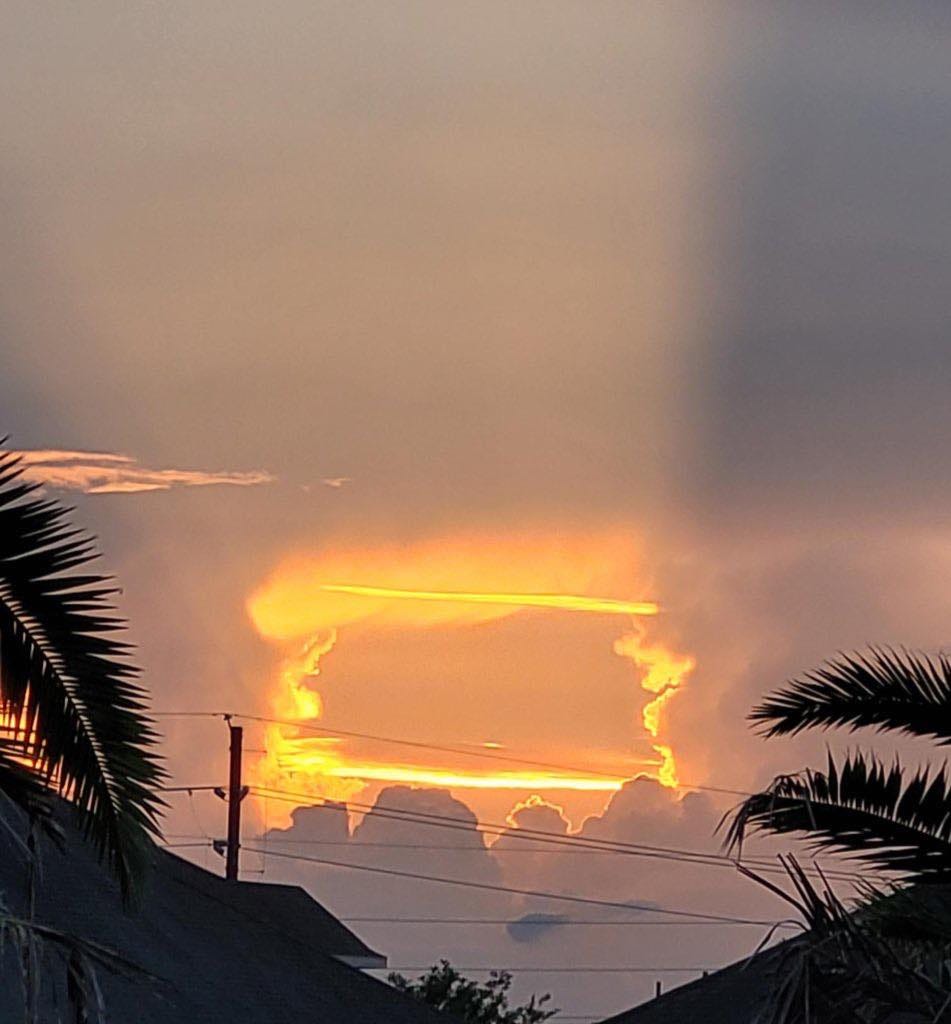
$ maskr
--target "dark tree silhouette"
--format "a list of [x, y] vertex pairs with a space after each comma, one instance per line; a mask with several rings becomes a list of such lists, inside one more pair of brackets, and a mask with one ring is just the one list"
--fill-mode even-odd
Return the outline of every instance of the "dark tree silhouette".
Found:
[[[816, 848], [843, 853], [916, 881], [951, 882], [951, 791], [945, 769], [917, 771], [909, 777], [899, 762], [886, 766], [877, 757], [857, 751], [838, 762], [830, 752], [825, 771], [808, 769], [794, 775], [779, 775], [766, 790], [747, 799], [732, 817], [727, 843], [738, 849], [747, 833], [805, 834]], [[951, 662], [905, 651], [874, 649], [867, 655], [843, 656], [773, 694], [751, 712], [750, 719], [762, 725], [767, 736], [795, 734], [807, 728], [870, 728], [938, 739], [940, 745], [951, 743]]]
[[512, 981], [511, 973], [499, 970], [490, 972], [488, 981], [481, 983], [466, 978], [446, 960], [442, 960], [414, 982], [397, 973], [389, 974], [389, 981], [397, 989], [434, 1008], [448, 1012], [467, 1024], [538, 1024], [554, 1016], [559, 1011], [545, 1008], [551, 995], [533, 996], [524, 1006], [509, 1008], [508, 994]]
[[[794, 905], [804, 922], [804, 933], [779, 947], [774, 995], [762, 1018], [772, 1024], [803, 1024], [819, 1020], [833, 1024], [865, 1024], [872, 1021], [951, 1022], [951, 791], [945, 768], [907, 773], [898, 761], [886, 766], [876, 756], [858, 751], [837, 760], [830, 752], [825, 769], [778, 776], [765, 790], [746, 799], [730, 817], [726, 844], [739, 853], [748, 834], [801, 835], [815, 849], [848, 856], [870, 867], [858, 889], [857, 899], [847, 906], [826, 882], [815, 886], [793, 858], [784, 861], [795, 896], [750, 872], [746, 873]], [[951, 744], [951, 662], [945, 658], [875, 647], [866, 654], [843, 655], [769, 696], [749, 716], [770, 736], [793, 735], [810, 728], [868, 728], [936, 739], [939, 745]]]
[[156, 791], [165, 774], [155, 753], [156, 733], [145, 714], [144, 691], [136, 682], [137, 670], [128, 662], [129, 648], [118, 636], [124, 627], [111, 602], [117, 588], [111, 579], [88, 568], [97, 556], [92, 539], [68, 522], [69, 509], [43, 496], [36, 484], [23, 481], [21, 461], [15, 453], [0, 450], [0, 792], [35, 818], [50, 814], [49, 791], [55, 791], [75, 806], [85, 832], [117, 878], [128, 899], [142, 870], [151, 835], [155, 835], [162, 802]]

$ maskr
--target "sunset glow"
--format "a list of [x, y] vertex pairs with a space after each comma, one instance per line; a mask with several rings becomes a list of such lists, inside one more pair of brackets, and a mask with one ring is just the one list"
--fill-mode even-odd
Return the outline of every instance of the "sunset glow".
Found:
[[[732, 0], [188, 3], [6, 3], [0, 45], [2, 262], [0, 405], [0, 802], [14, 982], [0, 990], [0, 1022], [97, 1016], [133, 1024], [432, 1024], [471, 1017], [482, 1024], [800, 1019], [837, 1011], [839, 990], [862, 1024], [890, 1012], [951, 1024], [951, 976], [913, 943], [871, 934], [895, 1000], [861, 958], [813, 950], [808, 919], [793, 906], [811, 884], [853, 933], [878, 917], [853, 913], [870, 885], [885, 893], [951, 863], [951, 824], [925, 836], [921, 857], [875, 807], [881, 776], [904, 765], [911, 815], [919, 776], [937, 780], [925, 797], [951, 823], [942, 744], [900, 728], [909, 685], [951, 707], [947, 439], [951, 434], [951, 211], [943, 168], [951, 161], [951, 4], [739, 3]], [[797, 798], [861, 754], [871, 767], [857, 784], [812, 817]], [[48, 804], [67, 841], [60, 852], [43, 826]], [[89, 942], [119, 959], [85, 971]], [[869, 1004], [840, 969], [873, 983]]]
[[432, 601], [457, 604], [483, 604], [521, 608], [543, 608], [609, 614], [625, 614], [641, 616], [652, 616], [658, 614], [659, 606], [652, 602], [631, 602], [602, 598], [555, 594], [515, 594], [471, 593], [448, 591], [417, 591], [368, 586], [337, 584], [323, 584], [321, 589], [328, 592], [401, 600]]
[[[290, 559], [249, 599], [249, 614], [262, 635], [286, 646], [270, 701], [275, 716], [285, 721], [316, 722], [324, 715], [324, 702], [317, 688], [321, 659], [333, 649], [342, 630], [365, 635], [381, 629], [406, 632], [473, 627], [519, 614], [560, 613], [626, 617], [631, 627], [614, 642], [614, 653], [632, 661], [641, 687], [653, 696], [637, 717], [657, 757], [622, 757], [630, 767], [626, 773], [522, 769], [487, 770], [486, 766], [437, 763], [421, 749], [419, 762], [352, 754], [342, 739], [308, 734], [290, 725], [271, 725], [266, 733], [265, 752], [254, 770], [260, 784], [273, 788], [292, 787], [324, 798], [347, 799], [371, 781], [472, 789], [616, 792], [626, 779], [643, 773], [672, 788], [679, 784], [673, 748], [660, 741], [664, 709], [694, 667], [694, 657], [670, 650], [657, 640], [648, 641], [645, 619], [657, 617], [660, 607], [652, 600], [600, 596], [595, 591], [629, 589], [637, 576], [638, 551], [622, 534], [541, 535], [442, 539], [404, 549], [332, 550], [315, 557]], [[338, 582], [347, 576], [357, 580], [375, 577], [379, 582]], [[636, 725], [631, 740], [639, 739]]]
[[[640, 684], [642, 689], [657, 695], [642, 709], [642, 719], [644, 727], [651, 737], [657, 738], [661, 726], [662, 714], [667, 704], [677, 693], [697, 663], [692, 656], [677, 654], [660, 645], [645, 643], [641, 632], [636, 632], [616, 640], [614, 647], [615, 653], [632, 659], [637, 670], [641, 672]], [[661, 766], [655, 777], [666, 786], [676, 786], [678, 782], [673, 752], [670, 747], [661, 743], [656, 743], [652, 746], [661, 759]]]

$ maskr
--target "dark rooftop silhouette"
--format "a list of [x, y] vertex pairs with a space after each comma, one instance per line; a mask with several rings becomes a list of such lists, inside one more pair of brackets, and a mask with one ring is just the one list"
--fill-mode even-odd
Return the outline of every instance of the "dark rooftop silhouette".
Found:
[[[386, 962], [303, 890], [293, 886], [228, 881], [161, 849], [154, 849], [153, 866], [135, 907], [124, 910], [118, 886], [71, 825], [62, 851], [46, 837], [40, 839], [41, 877], [37, 886], [36, 921], [110, 948], [162, 981], [157, 984], [141, 977], [130, 979], [97, 970], [109, 1020], [154, 1024], [314, 1024], [433, 1024], [451, 1019], [415, 1002], [355, 968], [359, 966], [382, 966]], [[13, 822], [9, 811], [0, 825], [0, 891], [10, 913], [25, 915], [28, 859], [5, 825]], [[57, 1020], [66, 1008], [65, 967], [55, 960], [41, 975], [41, 1019]], [[0, 1020], [20, 1019], [22, 995], [15, 952], [9, 943], [1, 956], [7, 982], [0, 991]]]

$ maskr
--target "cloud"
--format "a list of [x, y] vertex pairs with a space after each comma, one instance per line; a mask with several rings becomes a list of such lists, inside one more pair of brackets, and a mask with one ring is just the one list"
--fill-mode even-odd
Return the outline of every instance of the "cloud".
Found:
[[63, 450], [33, 450], [17, 452], [23, 462], [23, 479], [59, 489], [80, 491], [90, 494], [128, 494], [184, 487], [227, 485], [247, 487], [273, 482], [274, 476], [264, 471], [212, 471], [172, 469], [154, 469], [142, 466], [131, 456], [116, 453]]
[[[486, 848], [472, 807], [449, 791], [392, 786], [379, 792], [373, 809], [348, 834], [341, 806], [295, 810], [291, 829], [270, 829], [265, 849], [281, 855], [256, 861], [246, 852], [246, 869], [265, 868], [269, 880], [298, 883], [354, 927], [369, 944], [387, 954], [393, 967], [422, 967], [444, 957], [457, 964], [490, 964], [515, 968], [518, 998], [552, 990], [557, 1004], [571, 1013], [605, 1013], [630, 1005], [649, 992], [637, 974], [573, 975], [569, 986], [520, 967], [529, 964], [548, 969], [572, 965], [630, 966], [681, 965], [711, 967], [747, 956], [763, 938], [764, 930], [708, 924], [658, 924], [666, 915], [644, 911], [668, 907], [768, 919], [786, 916], [782, 903], [730, 868], [684, 863], [663, 855], [659, 848], [717, 851], [718, 841], [712, 834], [720, 813], [705, 795], [680, 796], [650, 780], [638, 780], [614, 794], [601, 813], [587, 819], [580, 837], [653, 847], [661, 856], [630, 856], [573, 847], [558, 807], [538, 797], [522, 800], [509, 815], [516, 824]], [[581, 905], [520, 893], [518, 889], [594, 899], [632, 906]], [[406, 874], [485, 883], [498, 889], [484, 890], [423, 882]], [[397, 872], [394, 877], [314, 863], [312, 857]], [[519, 836], [519, 827], [555, 833], [555, 844]], [[686, 980], [682, 973], [656, 973], [666, 988]]]
[[[693, 480], [703, 480], [721, 505], [749, 519], [757, 507], [809, 509], [812, 517], [854, 522], [857, 507], [865, 519], [932, 515], [948, 502], [945, 474], [935, 473], [951, 423], [946, 397], [949, 378], [946, 326], [951, 310], [946, 282], [951, 271], [951, 228], [939, 169], [951, 159], [951, 139], [942, 127], [950, 95], [941, 57], [948, 38], [914, 16], [899, 24], [872, 15], [866, 5], [846, 15], [810, 6], [808, 14], [788, 13], [767, 60], [757, 46], [745, 104], [747, 145], [737, 150], [735, 194], [744, 198], [737, 216], [723, 217], [721, 244], [738, 259], [721, 263], [721, 291], [731, 309], [716, 347], [704, 457]], [[870, 53], [886, 51], [889, 61], [870, 60]]]
[[[458, 879], [496, 886], [503, 883], [502, 869], [486, 847], [473, 810], [445, 790], [395, 786], [382, 788], [369, 811], [361, 819], [355, 806], [349, 815], [342, 805], [332, 803], [294, 810], [291, 828], [266, 830], [264, 847], [276, 856], [266, 859], [268, 873], [273, 879], [292, 880], [304, 885], [340, 916], [416, 917], [507, 917], [511, 911], [511, 899], [503, 893], [456, 887], [410, 878], [406, 874]], [[424, 931], [402, 937], [398, 950], [403, 963], [427, 963], [431, 958]], [[358, 870], [343, 869], [319, 862], [328, 861], [397, 872], [392, 878]]]
[[518, 802], [509, 813], [506, 820], [513, 829], [530, 829], [551, 832], [561, 835], [567, 834], [569, 826], [563, 808], [548, 801], [537, 794], [531, 794], [527, 800]]
[[528, 913], [509, 923], [506, 927], [507, 932], [513, 941], [520, 943], [529, 943], [534, 942], [547, 933], [570, 922], [570, 918], [563, 914], [537, 913]]

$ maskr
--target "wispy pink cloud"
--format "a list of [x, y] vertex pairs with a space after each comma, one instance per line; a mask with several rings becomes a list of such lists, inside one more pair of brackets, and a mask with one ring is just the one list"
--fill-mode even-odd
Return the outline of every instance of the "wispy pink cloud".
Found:
[[186, 470], [169, 468], [155, 469], [140, 465], [133, 457], [119, 453], [66, 450], [29, 450], [16, 453], [21, 457], [24, 479], [58, 489], [77, 490], [92, 494], [126, 494], [185, 487], [227, 485], [238, 486], [254, 486], [273, 482], [273, 475], [265, 471], [220, 471]]

